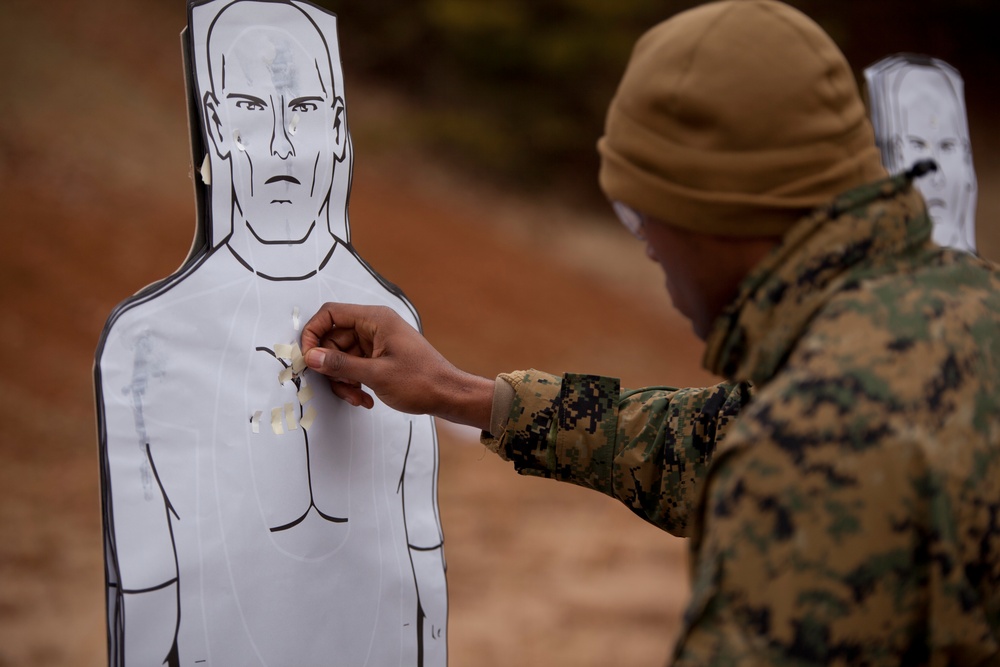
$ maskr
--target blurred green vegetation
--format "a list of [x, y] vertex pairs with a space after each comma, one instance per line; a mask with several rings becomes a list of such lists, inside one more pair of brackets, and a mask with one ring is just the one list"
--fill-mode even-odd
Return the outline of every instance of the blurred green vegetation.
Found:
[[[598, 163], [594, 145], [602, 130], [605, 110], [628, 58], [633, 43], [646, 29], [677, 12], [701, 3], [689, 0], [433, 0], [317, 0], [340, 16], [341, 48], [346, 76], [385, 82], [406, 95], [413, 105], [399, 131], [418, 140], [422, 148], [445, 154], [490, 177], [534, 189], [550, 189], [594, 177]], [[858, 72], [873, 61], [895, 52], [912, 51], [939, 57], [958, 67], [966, 78], [971, 106], [983, 106], [974, 91], [988, 82], [993, 103], [998, 52], [991, 37], [1000, 25], [1000, 7], [992, 0], [841, 0], [792, 0], [793, 4], [817, 20], [836, 40]]]

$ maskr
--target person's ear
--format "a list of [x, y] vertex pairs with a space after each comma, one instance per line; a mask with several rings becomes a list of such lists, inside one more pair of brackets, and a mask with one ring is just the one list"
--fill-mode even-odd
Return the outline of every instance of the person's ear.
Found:
[[218, 100], [214, 94], [210, 91], [205, 93], [203, 100], [206, 129], [211, 139], [216, 151], [220, 158], [224, 159], [228, 159], [231, 151], [229, 138], [225, 136], [223, 129], [223, 125], [219, 115], [218, 104]]
[[334, 141], [333, 154], [337, 162], [343, 161], [345, 155], [347, 143], [347, 134], [346, 111], [342, 99], [338, 96], [334, 101], [332, 108], [332, 116], [333, 120], [331, 129], [334, 137]]

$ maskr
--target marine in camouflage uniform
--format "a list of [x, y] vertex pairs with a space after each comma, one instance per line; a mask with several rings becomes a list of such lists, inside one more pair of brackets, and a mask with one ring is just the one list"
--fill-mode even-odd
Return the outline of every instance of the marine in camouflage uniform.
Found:
[[678, 665], [808, 664], [931, 665], [1000, 664], [1000, 278], [988, 262], [932, 244], [930, 219], [907, 174], [849, 192], [793, 227], [779, 247], [741, 284], [739, 296], [717, 320], [707, 343], [705, 366], [730, 382], [707, 388], [622, 390], [615, 379], [581, 375], [554, 376], [531, 370], [503, 376], [516, 388], [505, 432], [483, 442], [522, 472], [572, 482], [617, 497], [639, 515], [677, 536], [691, 536], [693, 594], [674, 656]]
[[638, 41], [608, 112], [605, 134], [599, 142], [601, 189], [664, 272], [673, 303], [706, 342], [705, 366], [728, 381], [708, 388], [622, 390], [617, 379], [526, 371], [502, 375], [496, 382], [460, 372], [401, 321], [364, 308], [329, 303], [307, 324], [302, 345], [311, 368], [336, 379], [334, 393], [355, 405], [372, 405], [359, 382], [401, 411], [424, 412], [490, 430], [485, 443], [521, 471], [587, 486], [616, 497], [644, 518], [674, 534], [691, 537], [693, 594], [675, 656], [678, 665], [1000, 665], [1000, 281], [991, 264], [932, 244], [930, 219], [909, 174], [886, 178], [851, 68], [828, 35], [800, 12], [776, 0], [729, 0], [701, 5], [655, 26]]

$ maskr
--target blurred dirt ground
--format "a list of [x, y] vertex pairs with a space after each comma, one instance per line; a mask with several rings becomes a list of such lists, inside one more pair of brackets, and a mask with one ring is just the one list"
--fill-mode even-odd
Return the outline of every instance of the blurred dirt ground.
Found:
[[[0, 83], [0, 192], [4, 234], [0, 257], [0, 665], [100, 665], [106, 658], [96, 432], [91, 372], [98, 336], [113, 306], [144, 285], [170, 274], [186, 256], [195, 224], [178, 34], [185, 21], [183, 5], [114, 0], [92, 2], [5, 0], [0, 7]], [[619, 375], [627, 386], [704, 383], [713, 380], [699, 368], [701, 347], [667, 301], [658, 270], [644, 258], [642, 248], [617, 227], [550, 202], [526, 201], [465, 180], [392, 144], [393, 102], [388, 95], [353, 82], [347, 72], [348, 107], [357, 153], [351, 208], [353, 244], [379, 272], [402, 287], [421, 312], [426, 334], [455, 364], [483, 375], [525, 367]], [[520, 477], [478, 444], [474, 432], [438, 425], [441, 442], [440, 507], [445, 532], [450, 600], [450, 653], [452, 666], [662, 664], [669, 654], [687, 596], [685, 544], [645, 524], [613, 500], [567, 485]], [[979, 152], [980, 222], [1000, 219], [995, 153]], [[987, 256], [996, 256], [992, 229], [979, 241]]]

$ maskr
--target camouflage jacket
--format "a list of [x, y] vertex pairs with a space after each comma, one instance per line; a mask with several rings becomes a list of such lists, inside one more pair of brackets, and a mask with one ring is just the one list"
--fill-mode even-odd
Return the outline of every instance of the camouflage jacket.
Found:
[[575, 375], [557, 377], [530, 370], [508, 375], [516, 391], [505, 433], [483, 441], [522, 472], [573, 482], [616, 496], [641, 516], [675, 534], [691, 536], [693, 591], [674, 659], [678, 665], [852, 664], [897, 665], [1000, 664], [1000, 278], [988, 262], [933, 245], [925, 206], [905, 175], [847, 193], [793, 228], [780, 246], [745, 279], [735, 300], [718, 319], [707, 342], [705, 366], [733, 382], [707, 388], [621, 390], [616, 379]]

